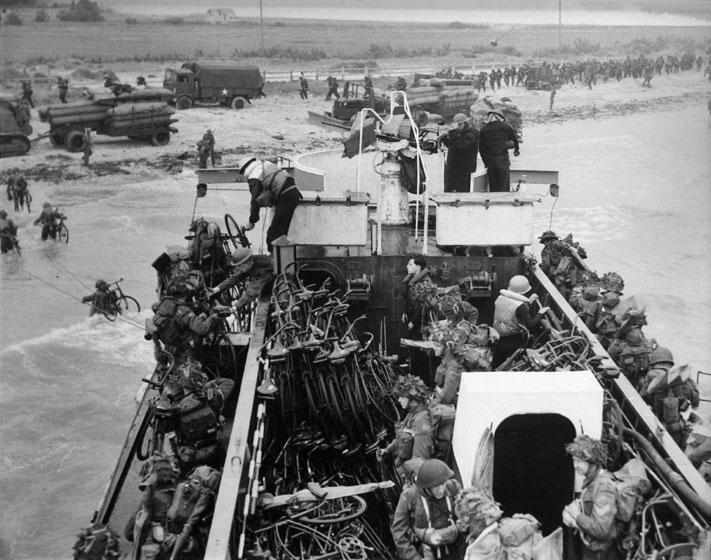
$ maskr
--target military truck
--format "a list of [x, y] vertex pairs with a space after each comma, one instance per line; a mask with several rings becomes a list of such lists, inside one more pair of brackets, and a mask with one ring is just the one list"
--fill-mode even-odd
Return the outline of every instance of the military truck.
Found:
[[166, 145], [170, 140], [171, 134], [179, 131], [171, 125], [178, 121], [171, 116], [176, 110], [166, 104], [172, 93], [161, 88], [150, 88], [143, 90], [136, 90], [116, 96], [97, 98], [84, 101], [41, 107], [39, 111], [40, 121], [50, 123], [49, 138], [54, 146], [63, 146], [72, 153], [84, 150], [84, 129], [87, 128], [99, 135], [118, 136], [126, 136], [131, 139], [147, 139], [155, 146]]
[[30, 124], [30, 111], [29, 106], [4, 98], [0, 98], [0, 157], [20, 156], [26, 154], [29, 150], [31, 145], [28, 136], [32, 134], [33, 130]]
[[178, 70], [170, 68], [166, 70], [163, 83], [164, 88], [174, 92], [172, 101], [179, 110], [189, 109], [198, 103], [217, 103], [238, 110], [244, 108], [247, 104], [251, 104], [251, 100], [263, 96], [264, 79], [258, 67], [254, 65], [231, 63], [210, 63], [186, 62]]

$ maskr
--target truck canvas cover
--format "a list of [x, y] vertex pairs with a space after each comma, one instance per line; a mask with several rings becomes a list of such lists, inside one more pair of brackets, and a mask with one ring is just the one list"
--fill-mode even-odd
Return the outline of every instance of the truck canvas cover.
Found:
[[181, 69], [191, 71], [200, 82], [202, 87], [224, 87], [228, 85], [233, 87], [238, 86], [247, 89], [252, 89], [259, 90], [263, 84], [263, 79], [258, 67], [254, 65], [242, 64], [212, 64], [184, 63]]

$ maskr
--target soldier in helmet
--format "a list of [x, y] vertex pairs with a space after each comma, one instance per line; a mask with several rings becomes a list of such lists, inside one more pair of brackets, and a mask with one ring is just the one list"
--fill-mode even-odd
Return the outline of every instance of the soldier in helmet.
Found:
[[667, 376], [669, 372], [674, 366], [673, 356], [670, 350], [657, 344], [653, 340], [653, 348], [649, 356], [649, 369], [639, 387], [638, 390], [640, 394], [647, 402], [651, 406], [653, 400], [648, 391], [648, 387], [652, 381], [663, 376]]
[[118, 295], [115, 290], [110, 290], [109, 284], [102, 279], [98, 279], [95, 284], [96, 291], [92, 294], [82, 297], [82, 303], [91, 303], [90, 317], [97, 313], [112, 315], [116, 314]]
[[457, 113], [453, 118], [454, 127], [442, 137], [442, 142], [447, 148], [444, 192], [470, 192], [471, 174], [475, 172], [477, 167], [478, 139], [478, 133], [471, 125], [470, 121], [464, 113]]
[[692, 430], [691, 422], [692, 408], [698, 407], [700, 400], [699, 390], [695, 382], [691, 377], [691, 368], [688, 364], [674, 368], [671, 353], [667, 349], [659, 347], [651, 353], [650, 362], [654, 360], [654, 366], [658, 374], [651, 380], [646, 388], [647, 396], [652, 399], [652, 409], [657, 417], [664, 425], [668, 433], [682, 450], [686, 447], [687, 440]]
[[205, 133], [202, 138], [202, 143], [206, 148], [210, 156], [211, 162], [213, 169], [215, 166], [215, 138], [213, 133], [211, 129], [207, 129]]
[[382, 457], [392, 460], [393, 464], [401, 475], [403, 474], [403, 463], [410, 459], [420, 457], [424, 459], [430, 459], [434, 453], [433, 428], [427, 404], [429, 398], [430, 390], [419, 377], [409, 374], [405, 376], [399, 376], [393, 390], [394, 395], [398, 398], [399, 403], [406, 413], [404, 420], [396, 425], [396, 437], [381, 453]]
[[470, 487], [462, 490], [457, 497], [455, 504], [455, 510], [457, 517], [457, 525], [465, 537], [467, 546], [464, 558], [466, 560], [498, 560], [504, 557], [504, 552], [499, 533], [498, 521], [503, 513], [499, 506], [490, 494], [479, 488]]
[[607, 350], [615, 339], [615, 336], [621, 325], [620, 314], [615, 312], [620, 303], [620, 298], [618, 294], [613, 291], [607, 291], [602, 294], [600, 301], [601, 306], [593, 330], [603, 347]]
[[31, 108], [34, 108], [34, 104], [32, 96], [33, 96], [33, 92], [32, 85], [30, 80], [23, 80], [21, 83], [22, 95], [22, 99], [28, 103]]
[[244, 287], [233, 307], [238, 310], [251, 303], [261, 294], [264, 287], [274, 279], [274, 263], [268, 255], [253, 255], [250, 248], [239, 248], [231, 253], [231, 263], [232, 271], [230, 276], [215, 287], [210, 292], [211, 296], [217, 296], [244, 282]]
[[12, 220], [8, 218], [7, 212], [4, 210], [0, 210], [0, 250], [3, 255], [15, 248], [19, 249], [19, 244], [17, 240], [17, 227]]
[[571, 306], [589, 329], [593, 330], [599, 318], [601, 310], [600, 286], [585, 286], [581, 285], [575, 287], [569, 300]]
[[213, 313], [197, 312], [197, 308], [192, 299], [201, 284], [194, 275], [188, 274], [179, 276], [173, 279], [166, 289], [166, 294], [156, 303], [151, 307], [156, 315], [146, 320], [146, 338], [154, 341], [157, 351], [162, 348], [168, 352], [174, 357], [176, 365], [192, 360], [194, 356], [194, 349], [199, 340], [210, 332], [219, 317]]
[[48, 202], [43, 203], [43, 209], [40, 215], [33, 223], [33, 225], [42, 225], [41, 236], [42, 241], [46, 241], [50, 237], [55, 240], [60, 220], [62, 219], [66, 219], [66, 216]]
[[515, 157], [519, 155], [519, 145], [518, 138], [513, 128], [505, 122], [504, 114], [496, 109], [488, 112], [486, 124], [479, 131], [479, 150], [482, 160], [487, 168], [487, 174], [490, 192], [510, 192], [510, 164], [508, 150], [513, 148]]
[[582, 552], [582, 560], [617, 560], [621, 558], [617, 546], [617, 532], [616, 517], [617, 513], [616, 498], [616, 488], [611, 475], [605, 468], [607, 461], [607, 450], [603, 443], [586, 435], [580, 435], [571, 443], [566, 446], [566, 452], [573, 457], [573, 466], [576, 475], [583, 478], [582, 495], [563, 509], [563, 523], [568, 527], [578, 530]]
[[500, 290], [500, 294], [495, 301], [493, 328], [498, 332], [500, 338], [494, 349], [492, 365], [495, 369], [509, 358], [512, 354], [526, 342], [529, 333], [540, 325], [549, 308], [540, 306], [537, 295], [526, 296], [532, 289], [527, 278], [521, 275], [516, 275], [511, 278], [507, 289]]
[[652, 349], [651, 343], [647, 340], [642, 331], [642, 326], [646, 324], [645, 309], [629, 309], [623, 316], [623, 322], [616, 334], [614, 340], [607, 350], [609, 355], [617, 364], [625, 375], [638, 390], [642, 385], [642, 380], [649, 370], [649, 359]]
[[546, 275], [550, 275], [557, 267], [563, 255], [562, 247], [558, 242], [559, 238], [555, 232], [548, 230], [543, 233], [539, 238], [540, 243], [544, 245], [543, 249], [541, 251], [541, 259], [540, 268]]
[[400, 560], [458, 560], [462, 558], [464, 540], [458, 531], [454, 503], [455, 499], [461, 488], [452, 471], [444, 462], [438, 459], [428, 459], [423, 462], [416, 476], [415, 484], [405, 488], [401, 494], [392, 521], [391, 530], [398, 553]]

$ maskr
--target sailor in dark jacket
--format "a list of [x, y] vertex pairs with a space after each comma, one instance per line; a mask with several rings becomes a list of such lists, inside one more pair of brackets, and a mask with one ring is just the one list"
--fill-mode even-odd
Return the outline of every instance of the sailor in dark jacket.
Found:
[[294, 212], [302, 196], [297, 188], [293, 177], [274, 163], [251, 157], [244, 161], [240, 168], [241, 175], [248, 181], [251, 198], [249, 223], [245, 226], [245, 230], [253, 229], [258, 220], [261, 207], [274, 206], [274, 213], [272, 221], [267, 231], [266, 239], [268, 251], [272, 252], [272, 242], [279, 237], [287, 235]]
[[443, 137], [442, 142], [448, 149], [445, 176], [444, 192], [470, 192], [471, 173], [476, 172], [478, 147], [478, 133], [471, 125], [464, 113], [459, 113], [454, 116], [453, 121], [456, 126]]
[[513, 128], [505, 122], [505, 116], [499, 111], [489, 111], [488, 116], [488, 121], [481, 129], [479, 133], [479, 150], [483, 161], [486, 166], [490, 192], [510, 192], [510, 165], [508, 153], [509, 148], [514, 148], [514, 157], [519, 155], [519, 146], [517, 137]]

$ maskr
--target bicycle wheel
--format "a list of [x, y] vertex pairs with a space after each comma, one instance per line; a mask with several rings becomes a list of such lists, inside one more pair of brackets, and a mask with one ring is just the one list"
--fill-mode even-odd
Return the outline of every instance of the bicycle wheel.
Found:
[[94, 308], [94, 313], [101, 313], [107, 320], [112, 321], [112, 322], [116, 320], [117, 316], [117, 308], [114, 308], [110, 310], [101, 310], [97, 308]]
[[140, 305], [136, 299], [130, 296], [123, 295], [116, 301], [116, 306], [120, 314], [127, 313], [125, 312], [137, 313], [141, 311]]
[[294, 429], [295, 423], [294, 396], [291, 383], [290, 374], [286, 371], [282, 371], [278, 377], [278, 392], [277, 396], [279, 403], [279, 407], [282, 421], [289, 433]]
[[60, 241], [61, 242], [68, 243], [69, 239], [69, 234], [67, 226], [65, 224], [61, 224], [58, 229], [58, 237]]
[[235, 351], [231, 341], [225, 333], [220, 333], [215, 339], [212, 345], [214, 351], [213, 354], [217, 371], [217, 376], [229, 378], [233, 377], [237, 364], [237, 360]]
[[307, 524], [326, 524], [343, 523], [358, 518], [366, 511], [367, 507], [366, 501], [360, 495], [355, 495], [332, 499], [326, 498], [318, 507], [313, 509], [306, 514], [299, 517], [299, 520]]
[[244, 228], [238, 225], [235, 219], [229, 214], [225, 214], [225, 222], [227, 231], [231, 241], [235, 248], [245, 247], [249, 248], [251, 245], [245, 234]]

